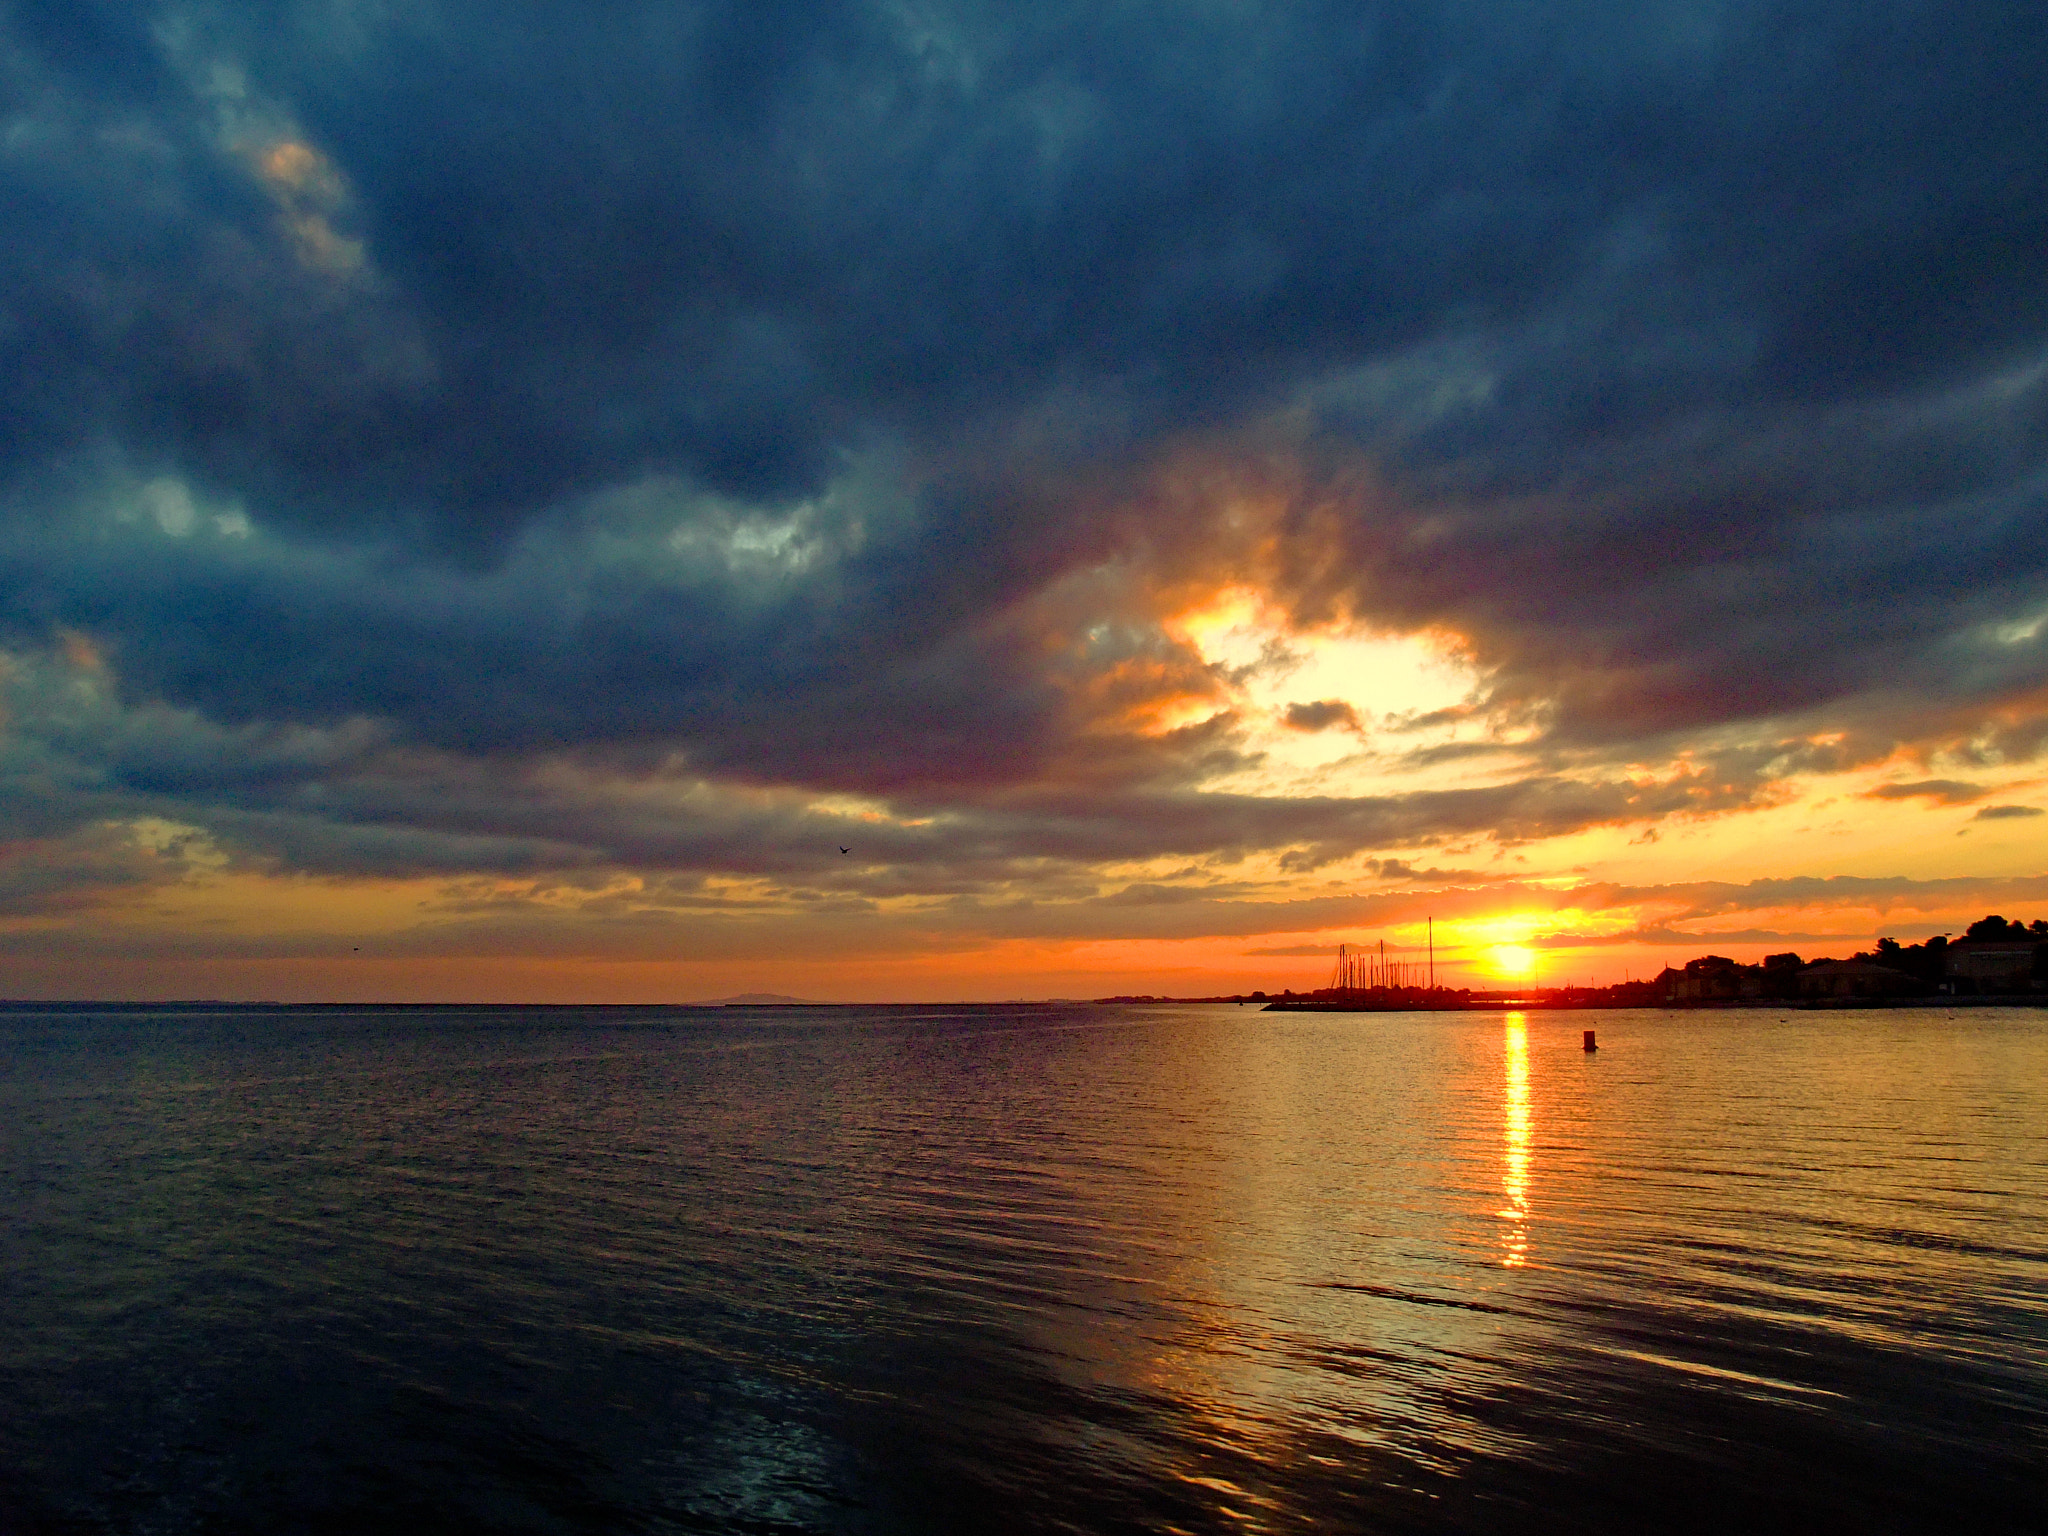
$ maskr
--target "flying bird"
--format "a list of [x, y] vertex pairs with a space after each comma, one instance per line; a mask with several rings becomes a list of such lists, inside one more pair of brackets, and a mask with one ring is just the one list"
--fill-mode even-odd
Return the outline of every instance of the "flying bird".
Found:
[[844, 855], [850, 853], [850, 849], [844, 846], [840, 846], [839, 851]]

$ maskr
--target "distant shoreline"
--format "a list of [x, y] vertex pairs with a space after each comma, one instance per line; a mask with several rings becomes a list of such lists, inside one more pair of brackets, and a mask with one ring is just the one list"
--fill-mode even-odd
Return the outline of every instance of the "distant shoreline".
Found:
[[1354, 1004], [1314, 1000], [1278, 1000], [1265, 1003], [1261, 1011], [1364, 1013], [1507, 1011], [1525, 1012], [1654, 1011], [1675, 1013], [1778, 1010], [1806, 1012], [2019, 1007], [2048, 1008], [2048, 994], [1976, 994], [1961, 996], [1877, 997], [1809, 999], [1739, 999], [1645, 1003], [1590, 1001], [1478, 1001], [1400, 1005]]
[[708, 1002], [590, 1003], [496, 1001], [440, 1002], [287, 1002], [260, 1000], [176, 999], [172, 1000], [0, 999], [0, 1015], [40, 1012], [138, 1014], [143, 1013], [278, 1012], [304, 1014], [497, 1011], [628, 1014], [719, 1013], [736, 1010], [787, 1012], [818, 1010], [898, 1011], [935, 1008], [1040, 1009], [1071, 1007], [1236, 1005], [1264, 1012], [1344, 1013], [1591, 1012], [1626, 1010], [1677, 1013], [1741, 1011], [1815, 1012], [1914, 1009], [2048, 1008], [2048, 994], [1979, 994], [1962, 996], [1820, 999], [1739, 999], [1658, 1003], [1509, 1000], [1360, 1005], [1315, 999], [1150, 996], [1129, 998], [738, 1003]]

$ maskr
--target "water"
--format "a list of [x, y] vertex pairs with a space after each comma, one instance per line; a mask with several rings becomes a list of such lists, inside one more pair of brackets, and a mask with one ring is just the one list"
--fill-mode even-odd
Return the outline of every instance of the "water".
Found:
[[0, 1532], [1715, 1530], [1774, 1523], [1833, 1530], [2034, 1529], [2048, 1484], [2048, 1014], [2024, 1009], [1811, 1014], [1275, 1015], [1228, 1007], [887, 1009], [0, 1012]]

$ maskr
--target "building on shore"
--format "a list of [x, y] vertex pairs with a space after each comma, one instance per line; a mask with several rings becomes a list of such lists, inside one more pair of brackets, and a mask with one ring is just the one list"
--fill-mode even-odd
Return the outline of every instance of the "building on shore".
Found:
[[1656, 979], [1657, 994], [1665, 1004], [1692, 1005], [1734, 1002], [1765, 997], [1765, 978], [1758, 967], [1742, 965], [1727, 957], [1708, 955], [1687, 962], [1682, 969], [1666, 968]]
[[1910, 995], [1927, 990], [1921, 982], [1903, 972], [1870, 962], [1852, 959], [1844, 961], [1822, 960], [1805, 966], [1796, 973], [1800, 998], [1874, 998]]
[[1881, 936], [1872, 950], [1846, 960], [1822, 959], [1806, 962], [1792, 952], [1765, 955], [1761, 965], [1746, 965], [1723, 956], [1705, 955], [1659, 973], [1653, 985], [1657, 1001], [1668, 1007], [1758, 1006], [1800, 1000], [1818, 1003], [1845, 999], [1880, 1000], [1932, 995], [2021, 997], [2048, 993], [2048, 919], [2024, 923], [1992, 914], [1972, 924], [1960, 940], [1937, 934], [1910, 946]]
[[1944, 952], [1944, 970], [1952, 991], [1969, 993], [2027, 991], [2033, 986], [2037, 968], [2037, 954], [2043, 945], [2031, 935], [2009, 938], [1951, 940]]
[[1932, 991], [1928, 983], [1902, 971], [1861, 959], [1817, 961], [1803, 965], [1796, 953], [1769, 956], [1763, 965], [1744, 965], [1722, 956], [1705, 956], [1688, 962], [1682, 969], [1666, 968], [1656, 980], [1657, 995], [1664, 1006], [1689, 1007], [1760, 1005], [1775, 1001], [1897, 997]]

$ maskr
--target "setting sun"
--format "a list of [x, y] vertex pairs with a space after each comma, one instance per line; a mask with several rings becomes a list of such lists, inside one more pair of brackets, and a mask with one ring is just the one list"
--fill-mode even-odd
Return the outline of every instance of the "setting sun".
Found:
[[1535, 953], [1529, 946], [1516, 944], [1500, 944], [1492, 947], [1488, 952], [1489, 971], [1496, 976], [1504, 978], [1523, 979], [1533, 974], [1535, 963]]

